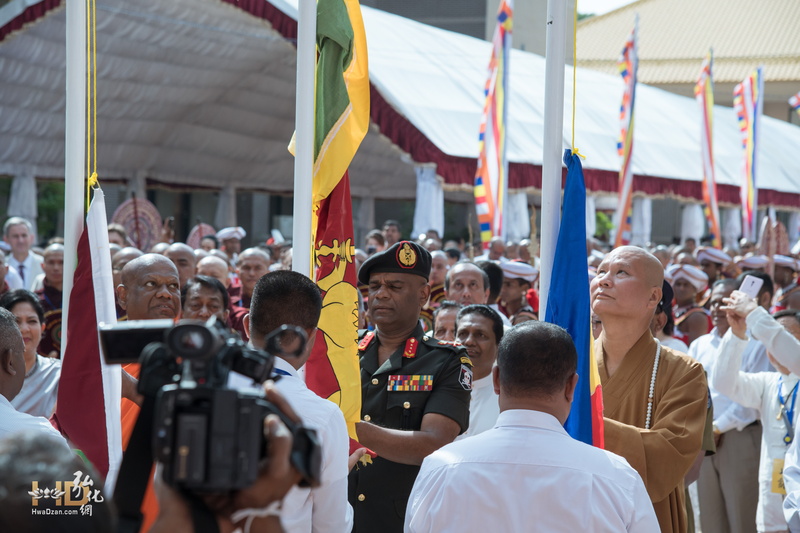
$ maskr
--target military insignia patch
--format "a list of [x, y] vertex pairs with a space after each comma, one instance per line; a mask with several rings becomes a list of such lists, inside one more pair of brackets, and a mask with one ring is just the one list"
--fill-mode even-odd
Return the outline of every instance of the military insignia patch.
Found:
[[463, 356], [460, 358], [460, 362], [463, 364], [469, 364], [467, 365], [473, 366], [473, 365], [470, 358], [467, 356]]
[[471, 368], [462, 363], [461, 368], [459, 375], [459, 383], [465, 390], [472, 391], [473, 375]]
[[433, 375], [390, 375], [388, 379], [387, 386], [387, 391], [404, 391], [408, 392], [417, 391], [431, 391], [433, 388]]
[[408, 243], [404, 243], [402, 247], [398, 248], [397, 253], [397, 260], [402, 268], [414, 268], [417, 262], [417, 253]]
[[373, 339], [375, 335], [374, 332], [371, 331], [364, 336], [360, 342], [358, 346], [358, 350], [360, 351], [364, 351], [366, 350]]

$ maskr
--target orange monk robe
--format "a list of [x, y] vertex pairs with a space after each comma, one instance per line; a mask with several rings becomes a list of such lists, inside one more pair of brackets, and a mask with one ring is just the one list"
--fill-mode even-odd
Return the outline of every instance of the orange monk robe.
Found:
[[[121, 424], [122, 442], [123, 450], [127, 450], [126, 449], [140, 411], [140, 407], [126, 398], [122, 398], [121, 403]], [[149, 531], [157, 517], [159, 509], [158, 504], [153, 488], [152, 471], [140, 509], [143, 514], [143, 522], [140, 531]], [[123, 365], [123, 369], [136, 379], [139, 379], [140, 366], [137, 362], [132, 364]]]
[[687, 529], [683, 480], [701, 449], [707, 409], [707, 383], [702, 366], [689, 357], [662, 346], [655, 388], [654, 403], [649, 431], [644, 429], [646, 420], [648, 395], [656, 349], [656, 343], [648, 329], [628, 353], [612, 377], [608, 376], [602, 344], [604, 336], [595, 341], [594, 351], [596, 355], [603, 393], [605, 436], [605, 449], [624, 457], [643, 479], [654, 507], [662, 532], [684, 533]]

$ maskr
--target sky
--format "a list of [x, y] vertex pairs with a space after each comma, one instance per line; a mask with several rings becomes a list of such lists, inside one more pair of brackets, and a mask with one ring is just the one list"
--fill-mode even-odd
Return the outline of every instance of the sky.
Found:
[[578, 12], [588, 14], [590, 13], [600, 15], [628, 4], [632, 3], [633, 0], [578, 0]]

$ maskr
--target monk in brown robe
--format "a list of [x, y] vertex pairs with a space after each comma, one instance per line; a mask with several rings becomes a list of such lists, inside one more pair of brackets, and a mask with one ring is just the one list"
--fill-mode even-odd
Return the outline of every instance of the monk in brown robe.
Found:
[[[624, 457], [643, 479], [656, 512], [662, 532], [685, 532], [687, 527], [683, 479], [700, 451], [707, 408], [707, 385], [702, 366], [686, 356], [665, 347], [661, 347], [653, 386], [652, 381], [658, 344], [649, 330], [649, 325], [662, 295], [663, 267], [656, 257], [637, 247], [619, 247], [604, 258], [591, 285], [592, 310], [602, 321], [603, 331], [593, 347], [601, 378], [604, 406], [605, 448]], [[648, 418], [648, 404], [651, 408]]]

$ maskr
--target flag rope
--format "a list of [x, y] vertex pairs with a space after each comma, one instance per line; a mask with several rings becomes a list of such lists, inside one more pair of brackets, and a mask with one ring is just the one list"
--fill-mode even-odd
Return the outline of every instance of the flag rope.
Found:
[[577, 155], [582, 159], [587, 159], [575, 146], [575, 127], [576, 105], [577, 53], [577, 39], [578, 3], [576, 0], [573, 17], [573, 62], [572, 66], [573, 72], [572, 95], [572, 120], [571, 143], [571, 150], [572, 154]]
[[91, 190], [98, 187], [97, 162], [97, 77], [97, 59], [96, 0], [87, 0], [87, 93], [86, 149], [86, 194], [85, 213], [88, 213], [91, 197]]

